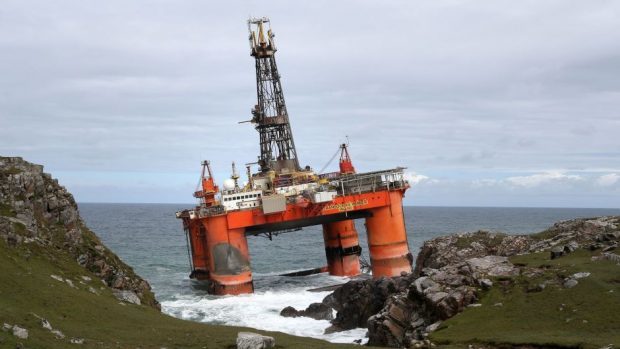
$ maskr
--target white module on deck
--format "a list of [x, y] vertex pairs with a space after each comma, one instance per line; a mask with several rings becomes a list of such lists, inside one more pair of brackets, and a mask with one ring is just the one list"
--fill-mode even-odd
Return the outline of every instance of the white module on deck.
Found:
[[321, 191], [319, 192], [312, 192], [310, 195], [310, 199], [312, 203], [318, 203], [329, 202], [333, 200], [337, 196], [337, 192], [335, 191]]
[[242, 209], [260, 207], [261, 203], [262, 191], [249, 191], [245, 192], [241, 192], [226, 194], [222, 195], [221, 203], [226, 211]]

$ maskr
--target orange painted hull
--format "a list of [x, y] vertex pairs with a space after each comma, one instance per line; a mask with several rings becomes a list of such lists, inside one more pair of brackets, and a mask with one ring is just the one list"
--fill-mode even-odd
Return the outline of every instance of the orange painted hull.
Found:
[[210, 285], [209, 292], [218, 295], [234, 295], [253, 292], [253, 283], [246, 234], [255, 234], [257, 227], [272, 227], [282, 224], [289, 228], [322, 223], [328, 266], [330, 275], [353, 276], [360, 274], [359, 254], [361, 250], [352, 217], [366, 217], [366, 223], [372, 271], [375, 278], [397, 276], [403, 272], [410, 273], [412, 260], [408, 245], [402, 208], [402, 199], [405, 189], [389, 190], [337, 197], [334, 201], [321, 205], [311, 205], [303, 207], [294, 203], [288, 204], [285, 211], [266, 215], [259, 209], [237, 211], [191, 219], [187, 218], [187, 223], [189, 227], [192, 259], [194, 270], [192, 274], [198, 279], [208, 281]]
[[361, 250], [359, 243], [358, 236], [353, 220], [345, 220], [336, 222], [323, 224], [323, 233], [329, 274], [337, 276], [355, 276], [360, 274], [360, 266], [359, 257]]
[[398, 276], [403, 272], [408, 273], [412, 272], [412, 256], [409, 251], [402, 207], [402, 192], [393, 191], [389, 193], [390, 201], [390, 205], [371, 209], [372, 217], [366, 218], [366, 224], [368, 235], [368, 241], [372, 272], [374, 278]]

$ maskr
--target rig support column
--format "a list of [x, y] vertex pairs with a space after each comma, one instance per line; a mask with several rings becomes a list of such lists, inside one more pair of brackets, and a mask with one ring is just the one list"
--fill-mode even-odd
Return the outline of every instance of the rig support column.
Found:
[[366, 218], [366, 225], [368, 237], [368, 241], [372, 272], [374, 278], [385, 276], [387, 277], [398, 276], [402, 272], [411, 273], [412, 256], [409, 250], [402, 208], [403, 191], [389, 191], [390, 205], [379, 207], [371, 210], [372, 217]]
[[203, 280], [207, 278], [209, 268], [208, 267], [209, 263], [208, 250], [206, 244], [206, 237], [205, 230], [199, 220], [195, 219], [185, 219], [184, 222], [188, 236], [189, 249], [191, 250], [191, 256], [192, 270], [190, 278], [195, 278], [199, 280]]
[[250, 267], [248, 246], [244, 228], [232, 229], [228, 229], [227, 219], [226, 215], [220, 215], [203, 218], [203, 224], [206, 229], [206, 237], [210, 260], [209, 267], [209, 274], [208, 279], [210, 283], [210, 293], [218, 295], [235, 295], [253, 292], [253, 284], [252, 275]]
[[323, 224], [323, 233], [329, 274], [339, 276], [355, 276], [360, 274], [360, 266], [359, 257], [361, 250], [359, 245], [358, 236], [353, 220], [346, 220], [337, 222]]

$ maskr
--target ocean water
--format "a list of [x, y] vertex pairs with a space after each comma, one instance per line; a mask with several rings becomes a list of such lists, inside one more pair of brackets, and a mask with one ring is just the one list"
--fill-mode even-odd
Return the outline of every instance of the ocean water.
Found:
[[[174, 204], [114, 204], [80, 203], [80, 212], [89, 227], [100, 236], [103, 242], [151, 284], [164, 313], [180, 318], [207, 323], [245, 326], [346, 343], [365, 338], [366, 329], [359, 329], [327, 335], [322, 334], [330, 322], [303, 318], [282, 318], [278, 313], [288, 305], [304, 310], [310, 303], [321, 301], [330, 292], [309, 292], [308, 289], [347, 282], [347, 278], [335, 277], [323, 274], [300, 277], [280, 277], [282, 273], [325, 266], [324, 248], [320, 226], [303, 228], [304, 230], [278, 235], [271, 241], [263, 237], [248, 237], [256, 293], [251, 295], [219, 297], [208, 295], [203, 285], [188, 278], [190, 272], [186, 242], [180, 221], [175, 218], [175, 212], [192, 205]], [[458, 232], [474, 231], [480, 229], [510, 233], [534, 233], [545, 229], [560, 220], [607, 215], [620, 215], [620, 209], [524, 208], [411, 207], [404, 207], [410, 250], [416, 255], [423, 241], [433, 237]], [[361, 219], [356, 224], [363, 250], [362, 257], [368, 261], [365, 228]]]

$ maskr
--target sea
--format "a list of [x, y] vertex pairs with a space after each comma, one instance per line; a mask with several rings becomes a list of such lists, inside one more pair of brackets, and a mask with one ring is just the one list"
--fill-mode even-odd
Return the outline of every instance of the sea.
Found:
[[[243, 326], [272, 331], [278, 331], [300, 336], [313, 337], [333, 342], [348, 343], [365, 338], [366, 330], [361, 328], [324, 335], [324, 330], [331, 324], [326, 320], [316, 320], [304, 317], [286, 318], [279, 316], [280, 311], [287, 306], [304, 309], [313, 302], [320, 302], [329, 292], [313, 292], [308, 290], [348, 282], [347, 278], [330, 276], [325, 273], [300, 277], [286, 277], [279, 274], [324, 266], [326, 262], [321, 227], [317, 226], [274, 236], [272, 240], [265, 237], [248, 237], [255, 288], [255, 294], [238, 296], [213, 296], [208, 294], [203, 284], [189, 279], [189, 256], [181, 221], [175, 218], [175, 212], [192, 206], [185, 204], [135, 204], [79, 203], [80, 214], [87, 224], [107, 246], [150, 283], [164, 313], [178, 318], [212, 324]], [[518, 234], [527, 234], [541, 231], [561, 220], [609, 215], [620, 215], [620, 209], [548, 208], [444, 207], [415, 207], [404, 207], [407, 232], [411, 251], [415, 256], [424, 241], [440, 235], [481, 230]], [[363, 250], [362, 258], [368, 261], [365, 227], [361, 219], [356, 224]]]

